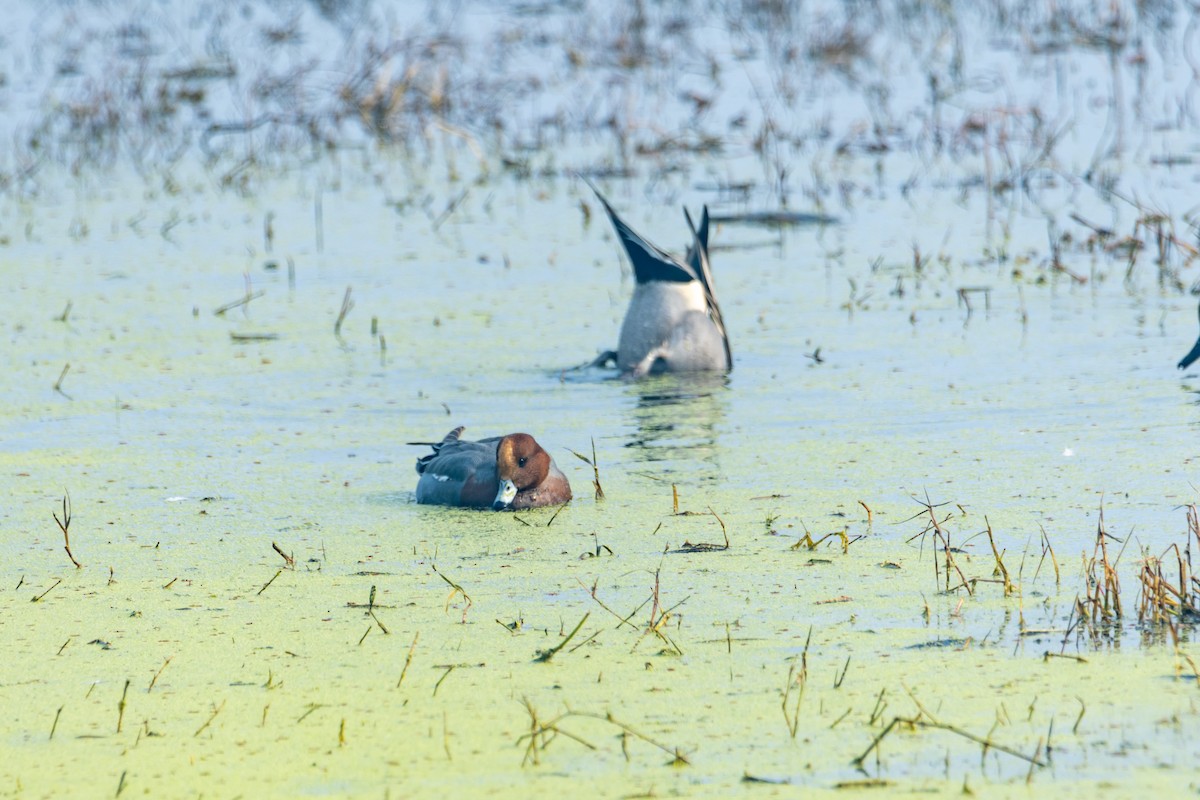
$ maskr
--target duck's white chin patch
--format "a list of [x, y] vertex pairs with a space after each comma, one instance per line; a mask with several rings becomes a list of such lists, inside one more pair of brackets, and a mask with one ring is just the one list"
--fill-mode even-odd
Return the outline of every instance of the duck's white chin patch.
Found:
[[498, 494], [497, 495], [492, 505], [493, 509], [498, 510], [508, 507], [516, 496], [518, 492], [517, 488], [512, 480], [504, 480], [500, 482]]

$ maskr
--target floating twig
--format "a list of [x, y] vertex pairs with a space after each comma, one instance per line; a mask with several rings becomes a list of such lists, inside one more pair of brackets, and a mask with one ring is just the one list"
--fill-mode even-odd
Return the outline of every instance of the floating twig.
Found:
[[880, 743], [899, 725], [906, 726], [910, 729], [920, 728], [942, 730], [950, 732], [979, 744], [987, 750], [992, 749], [1028, 762], [1033, 766], [1046, 766], [1045, 762], [1039, 758], [1040, 748], [1031, 757], [1017, 750], [995, 742], [987, 737], [981, 737], [953, 725], [925, 719], [920, 715], [914, 717], [894, 717], [876, 737], [864, 752], [852, 760], [851, 764], [862, 771], [866, 758], [879, 747]]
[[64, 365], [64, 366], [58, 378], [53, 387], [53, 391], [60, 394], [68, 399], [73, 399], [62, 390], [62, 384], [70, 368], [69, 362]]
[[522, 699], [523, 704], [530, 716], [530, 730], [516, 739], [518, 744], [525, 743], [525, 752], [521, 766], [539, 763], [539, 757], [558, 736], [573, 740], [591, 750], [596, 750], [596, 747], [581, 737], [561, 727], [562, 723], [569, 719], [589, 719], [602, 721], [621, 730], [622, 751], [627, 761], [629, 757], [627, 744], [630, 739], [642, 741], [661, 750], [671, 756], [671, 766], [683, 766], [691, 763], [678, 747], [670, 747], [646, 735], [629, 725], [615, 718], [611, 712], [600, 714], [569, 710], [548, 721], [542, 721], [528, 699]]
[[213, 312], [215, 316], [221, 316], [233, 309], [246, 305], [253, 300], [264, 295], [266, 290], [249, 291], [241, 298], [218, 307]]
[[583, 617], [571, 632], [559, 643], [554, 647], [550, 649], [538, 652], [534, 659], [535, 662], [542, 663], [548, 663], [558, 652], [562, 650], [579, 631], [590, 615], [587, 611]]
[[62, 583], [62, 579], [57, 579], [52, 585], [39, 595], [34, 596], [31, 600], [33, 602], [38, 602], [42, 600], [52, 590]]
[[256, 594], [260, 595], [281, 575], [283, 570], [281, 569], [276, 572], [276, 574], [260, 588]]
[[716, 512], [709, 506], [708, 511], [718, 522], [721, 528], [724, 540], [723, 544], [704, 543], [692, 544], [686, 541], [681, 547], [671, 552], [679, 554], [684, 553], [715, 552], [729, 550], [730, 543], [725, 524]]
[[324, 703], [309, 703], [308, 707], [305, 711], [297, 720], [296, 724], [302, 723], [305, 719], [317, 710], [324, 707]]
[[234, 342], [274, 341], [280, 338], [279, 333], [248, 333], [230, 332], [230, 339]]

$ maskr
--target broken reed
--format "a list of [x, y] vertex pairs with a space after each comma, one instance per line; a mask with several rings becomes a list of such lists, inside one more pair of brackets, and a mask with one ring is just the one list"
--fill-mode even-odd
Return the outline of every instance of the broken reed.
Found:
[[[948, 594], [960, 588], [966, 588], [969, 595], [974, 595], [974, 581], [968, 581], [954, 558], [954, 553], [960, 551], [951, 546], [949, 534], [943, 526], [950, 518], [949, 514], [939, 521], [936, 509], [949, 503], [947, 502], [933, 504], [926, 493], [925, 502], [917, 501], [924, 509], [908, 519], [916, 519], [923, 516], [929, 517], [922, 531], [908, 540], [920, 538], [924, 541], [925, 537], [931, 535], [933, 539], [935, 582], [941, 583], [944, 572], [944, 592]], [[944, 566], [939, 564], [937, 556], [939, 545], [944, 557]], [[959, 583], [952, 587], [951, 583], [952, 573], [957, 574]]]
[[[1183, 550], [1177, 543], [1170, 545], [1160, 556], [1144, 555], [1138, 574], [1139, 584], [1138, 619], [1140, 623], [1171, 624], [1181, 619], [1200, 621], [1200, 580], [1191, 570], [1191, 555], [1193, 546], [1200, 548], [1200, 513], [1195, 504], [1186, 507], [1187, 531]], [[1172, 565], [1175, 569], [1176, 579], [1172, 582], [1170, 572]]]
[[[660, 571], [656, 569], [651, 594], [643, 600], [628, 614], [622, 615], [598, 597], [598, 581], [589, 588], [580, 581], [580, 584], [595, 603], [608, 613], [618, 620], [617, 629], [628, 627], [639, 634], [630, 651], [634, 652], [646, 637], [654, 637], [666, 647], [662, 652], [683, 656], [683, 651], [667, 632], [668, 624], [674, 619], [677, 624], [681, 617], [674, 612], [690, 599], [690, 595], [666, 608], [661, 600], [661, 584]], [[645, 629], [630, 621], [648, 604], [652, 605], [648, 622]], [[582, 643], [585, 644], [595, 638], [594, 634]], [[575, 649], [583, 645], [576, 645]]]
[[52, 512], [52, 516], [60, 529], [64, 537], [64, 548], [69, 558], [77, 569], [82, 568], [82, 564], [74, 557], [71, 550], [69, 536], [69, 527], [72, 519], [69, 492], [66, 492], [62, 500], [63, 518], [60, 520], [56, 513]]
[[664, 744], [615, 718], [611, 712], [602, 714], [568, 710], [548, 720], [543, 720], [527, 697], [521, 700], [530, 718], [529, 732], [518, 737], [516, 745], [525, 747], [521, 766], [539, 765], [541, 756], [555, 740], [561, 737], [576, 742], [589, 750], [596, 751], [598, 747], [577, 734], [562, 727], [562, 723], [568, 720], [591, 720], [600, 721], [617, 729], [621, 744], [622, 753], [626, 761], [630, 760], [629, 745], [631, 741], [641, 741], [663, 751], [671, 757], [670, 766], [684, 766], [690, 763], [680, 748]]
[[593, 436], [591, 440], [592, 450], [592, 457], [590, 458], [573, 450], [568, 451], [593, 468], [593, 484], [595, 495], [595, 499], [597, 502], [605, 499], [605, 494], [601, 485], [594, 438]]
[[[790, 665], [781, 703], [781, 708], [790, 737], [795, 740], [798, 731], [800, 708], [804, 696], [808, 675], [808, 653], [812, 636], [812, 626], [810, 625], [804, 648], [800, 657], [800, 664], [798, 669], [794, 660]], [[793, 689], [797, 690], [794, 703], [789, 709], [789, 703]]]
[[[1158, 556], [1143, 552], [1136, 575], [1139, 589], [1137, 606], [1138, 622], [1173, 626], [1179, 622], [1200, 622], [1200, 577], [1192, 570], [1192, 550], [1200, 551], [1200, 509], [1194, 504], [1186, 508], [1187, 531], [1182, 545], [1174, 542]], [[1086, 627], [1094, 638], [1100, 631], [1097, 626], [1117, 626], [1125, 616], [1118, 567], [1128, 540], [1115, 537], [1108, 531], [1101, 502], [1092, 554], [1081, 554], [1086, 589], [1073, 604], [1064, 645], [1077, 628]], [[1005, 597], [1020, 595], [1020, 589], [1004, 561], [1005, 552], [998, 547], [990, 520], [985, 516], [985, 529], [980, 535], [986, 535], [994, 561], [991, 578], [965, 577], [954, 555], [962, 550], [951, 545], [951, 535], [946, 523], [952, 518], [949, 514], [939, 519], [936, 509], [949, 503], [934, 504], [926, 497], [921, 511], [909, 519], [925, 518], [925, 524], [920, 532], [907, 541], [928, 536], [933, 537], [935, 578], [946, 594], [965, 588], [971, 595], [978, 582], [1002, 584]], [[1037, 578], [1048, 556], [1053, 567], [1056, 587], [1061, 579], [1059, 565], [1046, 531], [1042, 528]], [[792, 548], [819, 544], [808, 535]], [[1121, 545], [1114, 555], [1109, 548], [1110, 541]], [[955, 574], [961, 582], [954, 584], [951, 579]]]
[[[946, 595], [964, 589], [972, 596], [979, 583], [989, 583], [1001, 585], [1005, 597], [1020, 596], [1020, 576], [1023, 572], [1024, 558], [1016, 580], [1004, 560], [1007, 550], [1001, 550], [997, 544], [994, 530], [987, 515], [984, 515], [985, 528], [958, 546], [952, 544], [951, 529], [946, 525], [952, 519], [952, 512], [940, 518], [935, 510], [951, 502], [932, 503], [926, 495], [925, 502], [917, 501], [923, 509], [908, 520], [924, 519], [923, 529], [906, 541], [932, 537], [933, 543], [935, 581]], [[967, 555], [963, 548], [976, 536], [986, 536], [994, 562], [990, 577], [966, 577], [956, 555]], [[1061, 580], [1059, 565], [1048, 537], [1043, 528], [1041, 532], [1041, 551], [1035, 581], [1048, 556], [1054, 570], [1056, 588]], [[803, 546], [813, 547], [827, 537], [815, 541], [807, 534], [793, 549]], [[954, 504], [965, 516], [966, 512], [961, 505]], [[843, 546], [854, 542], [843, 537]], [[952, 581], [956, 575], [959, 582]]]
[[1076, 610], [1081, 619], [1089, 621], [1093, 626], [1098, 623], [1111, 623], [1119, 621], [1123, 615], [1120, 597], [1120, 582], [1116, 567], [1124, 545], [1115, 560], [1110, 560], [1107, 545], [1110, 538], [1120, 542], [1108, 533], [1105, 525], [1103, 507], [1101, 503], [1093, 553], [1090, 559], [1084, 556], [1084, 570], [1086, 582], [1086, 598], [1076, 600]]

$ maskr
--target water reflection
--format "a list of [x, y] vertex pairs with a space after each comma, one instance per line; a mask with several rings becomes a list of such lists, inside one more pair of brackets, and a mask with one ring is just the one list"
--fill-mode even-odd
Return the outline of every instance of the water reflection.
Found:
[[644, 471], [648, 478], [676, 482], [684, 476], [689, 482], [716, 483], [721, 475], [718, 438], [720, 426], [726, 416], [728, 399], [728, 380], [726, 376], [708, 373], [653, 376], [628, 385], [627, 391], [637, 401], [628, 407], [630, 437], [624, 446], [630, 449], [634, 460], [633, 472]]

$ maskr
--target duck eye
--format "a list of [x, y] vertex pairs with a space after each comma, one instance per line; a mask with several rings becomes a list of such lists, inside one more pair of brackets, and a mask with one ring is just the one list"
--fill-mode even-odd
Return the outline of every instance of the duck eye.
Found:
[[525, 467], [528, 458], [523, 456], [518, 459], [518, 466], [521, 468]]

